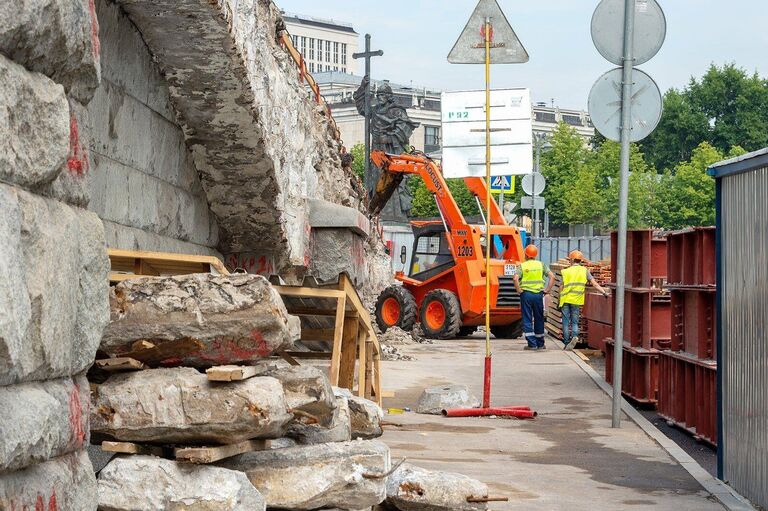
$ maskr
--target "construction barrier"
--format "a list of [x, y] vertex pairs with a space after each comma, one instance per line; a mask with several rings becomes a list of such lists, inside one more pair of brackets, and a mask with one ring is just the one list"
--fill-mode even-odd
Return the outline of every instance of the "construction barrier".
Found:
[[[623, 346], [622, 385], [622, 393], [635, 402], [642, 405], [655, 406], [658, 400], [659, 380], [659, 350], [631, 346], [625, 342]], [[613, 385], [613, 356], [615, 341], [611, 339], [605, 339], [606, 382]]]
[[717, 363], [710, 360], [702, 360], [684, 353], [666, 351], [659, 354], [659, 377], [658, 410], [659, 415], [671, 423], [690, 432], [696, 437], [713, 445], [717, 445], [716, 381]]

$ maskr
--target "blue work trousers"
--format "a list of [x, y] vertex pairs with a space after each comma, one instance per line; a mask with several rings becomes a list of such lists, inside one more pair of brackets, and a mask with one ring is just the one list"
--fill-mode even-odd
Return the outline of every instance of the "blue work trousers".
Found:
[[562, 331], [564, 344], [568, 344], [573, 337], [577, 337], [579, 334], [579, 320], [582, 306], [573, 304], [565, 303], [561, 309], [562, 319]]
[[538, 348], [545, 346], [544, 305], [543, 301], [544, 297], [543, 292], [536, 293], [528, 291], [523, 291], [521, 295], [521, 301], [523, 328], [523, 334], [528, 343], [529, 347]]

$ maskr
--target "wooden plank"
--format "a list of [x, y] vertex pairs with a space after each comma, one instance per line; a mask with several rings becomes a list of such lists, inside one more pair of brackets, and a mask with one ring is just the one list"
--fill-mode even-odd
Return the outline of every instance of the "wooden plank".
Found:
[[[291, 306], [290, 304], [286, 304], [286, 308], [289, 314], [301, 316], [321, 316], [336, 317], [337, 313], [337, 309], [323, 309], [308, 307]], [[345, 317], [359, 317], [356, 311], [345, 311]]]
[[358, 320], [355, 318], [346, 318], [344, 321], [344, 329], [342, 339], [341, 357], [339, 371], [339, 386], [347, 389], [352, 390], [354, 386], [354, 374], [357, 351], [357, 341], [360, 329]]
[[111, 372], [121, 371], [138, 370], [145, 369], [145, 364], [133, 358], [127, 357], [118, 357], [114, 358], [102, 359], [94, 361], [100, 369]]
[[365, 397], [366, 367], [366, 341], [367, 337], [363, 331], [358, 337], [358, 386], [357, 395], [360, 397]]
[[252, 366], [224, 365], [222, 366], [215, 366], [205, 370], [209, 381], [225, 382], [230, 381], [241, 381], [252, 377], [259, 373], [259, 368]]
[[332, 352], [298, 351], [285, 351], [284, 354], [294, 359], [332, 359]]
[[334, 333], [330, 371], [330, 381], [333, 386], [339, 386], [339, 375], [341, 359], [342, 342], [343, 336], [345, 317], [346, 297], [346, 293], [335, 291], [340, 294], [337, 303], [337, 312], [335, 318]]
[[579, 350], [573, 350], [575, 354], [585, 362], [589, 362], [589, 358]]
[[292, 366], [299, 366], [300, 364], [295, 358], [286, 352], [282, 351], [277, 354], [281, 357], [281, 358], [287, 362]]
[[164, 342], [156, 346], [150, 348], [137, 350], [121, 354], [122, 357], [130, 357], [146, 364], [154, 362], [158, 362], [166, 359], [180, 357], [193, 352], [198, 351], [203, 348], [203, 343], [197, 339], [189, 338], [183, 338], [178, 340]]
[[365, 366], [365, 397], [370, 400], [375, 390], [373, 379], [373, 354], [372, 341], [368, 340], [366, 342], [366, 354], [364, 366]]
[[203, 464], [212, 463], [227, 458], [244, 453], [268, 448], [268, 443], [264, 440], [247, 440], [239, 443], [212, 447], [190, 447], [174, 448], [174, 455], [178, 461], [199, 464]]
[[273, 286], [281, 296], [305, 298], [327, 298], [336, 299], [346, 296], [343, 291], [321, 288], [315, 288], [292, 286]]
[[[334, 338], [334, 334], [335, 330], [332, 328], [319, 329], [311, 328], [301, 328], [301, 340], [326, 341], [332, 341]], [[347, 321], [352, 321], [356, 323], [358, 321], [353, 318], [349, 318], [345, 320], [345, 326]]]
[[129, 454], [136, 454], [160, 456], [164, 454], [163, 448], [158, 446], [141, 445], [129, 442], [120, 442], [104, 441], [101, 445], [101, 449], [103, 452], [107, 452]]
[[151, 349], [156, 347], [155, 343], [145, 340], [139, 340], [131, 343], [131, 348], [133, 351], [137, 351]]

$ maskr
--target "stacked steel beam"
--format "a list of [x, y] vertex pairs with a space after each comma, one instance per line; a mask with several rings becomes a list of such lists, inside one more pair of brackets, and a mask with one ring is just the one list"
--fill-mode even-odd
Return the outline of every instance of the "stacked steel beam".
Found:
[[[660, 350], [669, 348], [671, 344], [671, 314], [670, 297], [664, 288], [667, 275], [667, 242], [665, 237], [650, 230], [634, 230], [627, 233], [627, 248], [626, 283], [624, 302], [624, 324], [622, 390], [626, 396], [641, 404], [655, 405], [657, 401], [659, 380], [658, 366]], [[604, 340], [606, 355], [606, 380], [612, 384], [614, 339], [610, 338]], [[617, 235], [614, 231], [612, 235], [612, 259], [616, 261]], [[612, 302], [611, 320], [615, 315], [615, 291]], [[612, 266], [612, 282], [616, 283], [616, 268]]]
[[668, 238], [669, 248], [668, 257], [669, 273], [667, 286], [671, 291], [672, 321], [670, 350], [661, 352], [659, 361], [660, 381], [658, 409], [660, 415], [672, 423], [693, 433], [696, 437], [714, 445], [716, 441], [716, 312], [715, 301], [716, 281], [715, 228], [696, 228], [671, 233]]

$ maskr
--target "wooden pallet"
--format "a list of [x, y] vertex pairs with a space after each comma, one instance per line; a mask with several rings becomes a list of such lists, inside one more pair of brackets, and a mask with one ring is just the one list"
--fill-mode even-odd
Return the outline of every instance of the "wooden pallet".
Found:
[[111, 284], [126, 280], [149, 276], [165, 276], [198, 273], [210, 273], [226, 275], [230, 273], [217, 257], [170, 253], [113, 249], [108, 249], [111, 266], [109, 277]]

